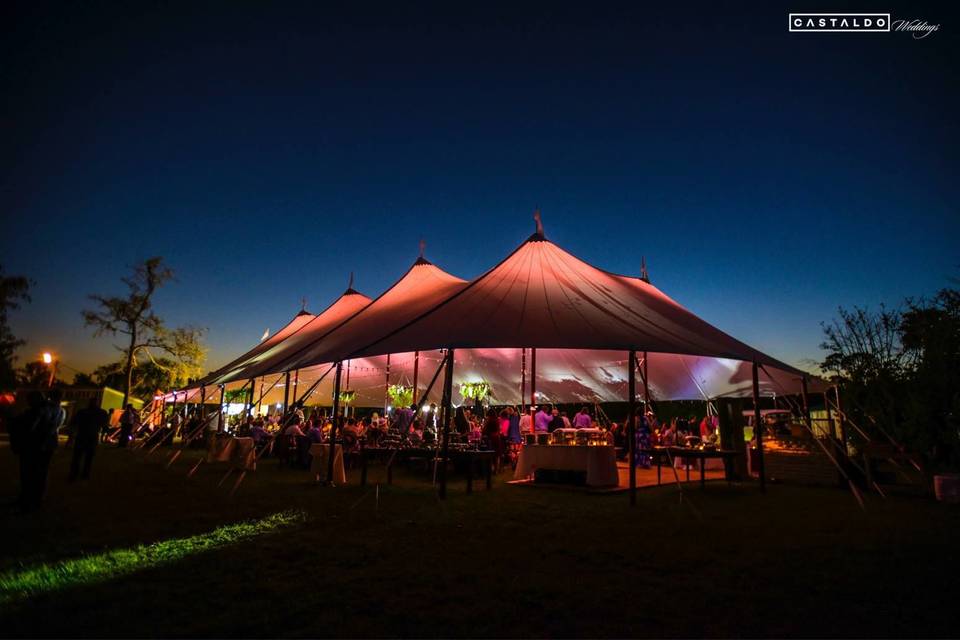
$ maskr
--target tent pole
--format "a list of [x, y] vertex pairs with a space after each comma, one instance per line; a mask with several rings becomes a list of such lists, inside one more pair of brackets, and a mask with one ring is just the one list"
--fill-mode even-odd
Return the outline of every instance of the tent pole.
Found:
[[650, 406], [649, 378], [648, 363], [648, 352], [644, 351], [643, 356], [643, 378], [644, 396], [645, 410], [649, 410]]
[[387, 353], [386, 360], [385, 387], [385, 393], [383, 407], [384, 416], [386, 416], [386, 409], [389, 399], [390, 373], [391, 359], [391, 355]]
[[849, 456], [849, 452], [847, 442], [847, 431], [846, 426], [844, 423], [844, 414], [841, 405], [839, 387], [838, 383], [834, 388], [836, 399], [836, 406], [838, 414], [840, 430], [840, 434], [844, 456]]
[[[435, 463], [440, 464], [439, 473], [440, 477], [439, 496], [442, 500], [446, 498], [447, 464], [447, 459], [449, 451], [449, 438], [450, 424], [452, 413], [452, 386], [454, 363], [454, 349], [450, 348], [447, 352], [447, 359], [442, 402], [444, 411], [443, 422], [442, 446], [440, 460]], [[472, 464], [471, 460], [468, 464]]]
[[247, 394], [248, 398], [245, 408], [245, 415], [247, 418], [251, 417], [252, 411], [254, 404], [254, 393], [255, 379], [251, 378], [249, 381], [249, 389]]
[[201, 401], [200, 412], [201, 420], [206, 420], [206, 408], [205, 404], [206, 394], [206, 385], [201, 386]]
[[801, 380], [802, 404], [804, 422], [811, 434], [813, 433], [808, 394], [807, 377], [802, 375]]
[[[351, 390], [350, 383], [351, 365], [352, 361], [348, 359], [347, 364], [347, 368], [345, 390], [347, 391]], [[344, 416], [347, 417], [350, 415], [350, 411], [351, 407], [348, 405], [344, 405]]]
[[217, 429], [218, 433], [222, 433], [224, 429], [224, 414], [225, 392], [225, 385], [221, 383], [220, 388], [220, 405], [218, 413], [218, 425]]
[[336, 368], [331, 425], [329, 440], [328, 469], [327, 478], [327, 484], [333, 487], [333, 480], [336, 438], [339, 419], [338, 414], [339, 410], [342, 367], [342, 361], [337, 361]]
[[283, 410], [283, 414], [287, 413], [289, 406], [290, 379], [290, 372], [286, 370], [284, 377], [284, 391]]
[[415, 350], [414, 362], [413, 381], [413, 403], [417, 406], [419, 399], [418, 378], [419, 372], [419, 368], [420, 352]]
[[629, 351], [628, 366], [628, 425], [627, 429], [630, 499], [630, 504], [633, 508], [636, 504], [636, 392], [636, 350]]
[[761, 418], [761, 413], [759, 401], [759, 383], [758, 364], [754, 360], [752, 370], [752, 388], [754, 408], [754, 431], [757, 447], [758, 468], [761, 492], [765, 493], [766, 489], [765, 470], [763, 454], [763, 426]]
[[520, 390], [521, 404], [521, 415], [526, 413], [526, 400], [525, 396], [526, 392], [526, 348], [522, 348], [521, 353], [521, 386]]
[[296, 369], [294, 373], [294, 379], [292, 391], [292, 403], [295, 404], [297, 403], [297, 395], [299, 379], [299, 369]]
[[[256, 405], [257, 411], [262, 406], [262, 402], [264, 397], [265, 375], [264, 377], [261, 377], [260, 392]], [[275, 386], [275, 382], [273, 386]]]
[[306, 401], [316, 388], [335, 367], [335, 365], [331, 365], [325, 373], [317, 380], [311, 385], [300, 399], [299, 402], [304, 404]]
[[[423, 396], [422, 396], [425, 402], [429, 395], [429, 394], [432, 389], [438, 378], [440, 373], [444, 370], [445, 362], [445, 356], [442, 360], [428, 386], [425, 390]], [[420, 405], [414, 405], [418, 407]]]
[[531, 409], [537, 404], [536, 397], [536, 348], [531, 348], [531, 380], [530, 389], [531, 391], [530, 398]]
[[828, 421], [828, 432], [835, 445], [837, 437], [836, 428], [832, 418], [832, 413], [830, 401], [828, 395], [828, 391], [824, 391], [823, 394], [825, 405], [827, 421]]
[[[173, 393], [173, 403], [171, 417], [176, 415], [177, 411], [178, 397], [178, 391], [175, 390]], [[164, 424], [167, 422], [164, 420]]]

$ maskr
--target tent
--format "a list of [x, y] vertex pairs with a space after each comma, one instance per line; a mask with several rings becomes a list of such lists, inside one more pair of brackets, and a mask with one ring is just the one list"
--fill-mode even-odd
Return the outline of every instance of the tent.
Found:
[[[628, 351], [639, 351], [649, 373], [650, 396], [656, 399], [700, 399], [752, 395], [752, 363], [759, 364], [762, 395], [798, 393], [800, 380], [806, 374], [747, 345], [705, 322], [644, 279], [611, 273], [588, 264], [548, 240], [539, 229], [499, 264], [471, 282], [455, 278], [421, 256], [392, 287], [372, 301], [351, 289], [313, 319], [240, 357], [204, 381], [210, 384], [225, 384], [294, 371], [304, 380], [315, 382], [335, 361], [345, 362], [346, 386], [357, 392], [357, 406], [384, 406], [386, 388], [392, 381], [416, 379], [415, 361], [427, 366], [417, 386], [422, 389], [442, 358], [441, 349], [455, 349], [454, 384], [482, 380], [489, 383], [497, 403], [520, 403], [522, 389], [537, 389], [537, 398], [559, 402], [606, 402], [626, 399]], [[331, 375], [313, 394], [314, 401], [328, 405], [334, 382]], [[278, 377], [262, 401], [280, 402], [283, 388]], [[537, 368], [535, 381], [530, 364], [521, 372], [525, 349], [531, 358], [536, 348]], [[424, 402], [440, 399], [437, 387]]]

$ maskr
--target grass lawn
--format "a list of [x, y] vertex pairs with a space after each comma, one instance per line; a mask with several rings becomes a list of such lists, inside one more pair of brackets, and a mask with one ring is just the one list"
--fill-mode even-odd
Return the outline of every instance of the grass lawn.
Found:
[[[205, 464], [191, 480], [185, 477], [188, 459], [164, 470], [165, 454], [151, 457], [101, 447], [90, 482], [68, 485], [65, 480], [69, 452], [61, 449], [55, 458], [44, 511], [22, 517], [6, 506], [1, 516], [3, 554], [0, 558], [0, 627], [7, 636], [768, 636], [957, 636], [959, 510], [924, 499], [870, 497], [865, 514], [844, 490], [772, 486], [765, 497], [752, 485], [709, 484], [704, 492], [690, 485], [682, 502], [674, 485], [641, 490], [636, 509], [629, 509], [626, 494], [602, 495], [504, 485], [504, 474], [490, 491], [465, 495], [463, 481], [455, 480], [444, 503], [419, 476], [398, 473], [395, 486], [380, 488], [378, 504], [374, 486], [317, 487], [308, 473], [280, 469], [267, 459], [232, 499], [216, 485], [223, 471]], [[5, 446], [0, 448], [0, 499], [12, 502], [16, 491], [16, 461]], [[373, 467], [370, 480], [382, 478], [382, 469]]]

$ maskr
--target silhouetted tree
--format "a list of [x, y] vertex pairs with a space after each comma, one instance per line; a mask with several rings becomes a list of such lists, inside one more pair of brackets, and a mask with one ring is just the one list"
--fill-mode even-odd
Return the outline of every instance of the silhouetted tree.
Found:
[[116, 347], [121, 353], [122, 386], [125, 404], [134, 385], [134, 370], [146, 362], [173, 372], [174, 377], [186, 379], [200, 371], [206, 352], [201, 342], [203, 330], [192, 327], [168, 329], [153, 309], [153, 296], [160, 287], [173, 278], [173, 270], [164, 264], [162, 257], [154, 257], [134, 266], [132, 276], [122, 278], [128, 289], [126, 297], [89, 296], [98, 306], [97, 310], [83, 310], [85, 326], [94, 327], [94, 336], [119, 334], [126, 337], [126, 345]]
[[923, 453], [936, 466], [957, 466], [960, 462], [960, 290], [944, 289], [931, 300], [907, 300], [903, 309], [890, 310], [882, 307], [876, 312], [858, 308], [851, 310], [839, 309], [837, 319], [823, 326], [825, 339], [821, 346], [828, 353], [820, 368], [842, 384], [845, 410], [864, 429], [869, 429], [874, 422], [901, 443], [913, 450]]
[[27, 278], [20, 276], [4, 276], [2, 264], [0, 266], [0, 389], [13, 387], [17, 381], [15, 366], [16, 358], [15, 353], [16, 349], [23, 345], [24, 341], [15, 337], [8, 324], [8, 312], [20, 309], [20, 302], [30, 302], [29, 292], [30, 282]]
[[[46, 387], [50, 384], [50, 365], [37, 361], [28, 361], [21, 368], [17, 370], [17, 384], [24, 387], [35, 387], [39, 388]], [[63, 381], [55, 377], [53, 381], [53, 386], [58, 386], [63, 385]]]

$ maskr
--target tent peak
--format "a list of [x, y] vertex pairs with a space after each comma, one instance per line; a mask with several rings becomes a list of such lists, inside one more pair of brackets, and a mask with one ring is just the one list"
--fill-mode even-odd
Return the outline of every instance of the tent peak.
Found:
[[307, 301], [306, 297], [301, 297], [301, 310], [297, 313], [295, 317], [300, 317], [306, 315], [313, 315], [308, 311], [306, 309]]
[[355, 295], [360, 293], [353, 288], [354, 278], [354, 272], [351, 271], [348, 283], [348, 286], [343, 295]]
[[536, 231], [528, 238], [527, 242], [541, 241], [545, 241], [546, 239], [542, 222], [540, 209], [539, 206], [535, 210], [533, 216], [536, 223]]
[[418, 259], [415, 261], [414, 266], [423, 265], [431, 265], [432, 263], [425, 258], [424, 255], [426, 243], [424, 239], [421, 238], [419, 242], [419, 250]]

